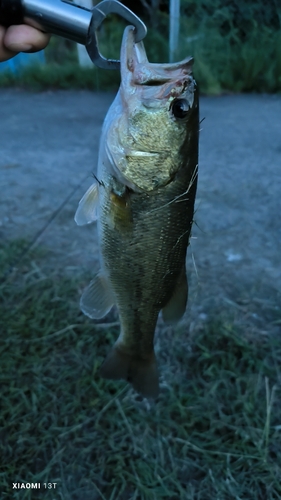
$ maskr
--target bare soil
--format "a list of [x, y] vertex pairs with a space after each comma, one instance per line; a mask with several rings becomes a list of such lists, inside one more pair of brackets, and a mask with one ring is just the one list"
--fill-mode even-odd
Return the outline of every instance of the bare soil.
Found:
[[[187, 315], [193, 326], [207, 319], [210, 314], [228, 308], [240, 319], [246, 328], [256, 328], [263, 333], [280, 328], [281, 252], [281, 95], [229, 95], [218, 97], [201, 97], [201, 119], [205, 118], [201, 125], [199, 175], [199, 180], [193, 236], [188, 253], [187, 266], [190, 285], [190, 297]], [[67, 273], [86, 269], [89, 273], [89, 280], [98, 267], [96, 226], [77, 227], [73, 219], [78, 202], [92, 181], [91, 173], [96, 171], [99, 140], [102, 123], [107, 110], [114, 97], [113, 94], [82, 91], [68, 91], [33, 93], [17, 90], [0, 90], [0, 182], [1, 188], [0, 207], [0, 239], [4, 241], [20, 238], [32, 239], [66, 199], [71, 197], [43, 233], [38, 242], [48, 248], [49, 262], [52, 269]]]

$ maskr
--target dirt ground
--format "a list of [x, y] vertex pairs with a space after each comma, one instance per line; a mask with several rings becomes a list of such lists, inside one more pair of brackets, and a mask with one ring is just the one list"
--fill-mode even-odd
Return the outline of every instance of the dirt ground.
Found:
[[[218, 97], [201, 97], [201, 119], [205, 118], [201, 125], [199, 175], [199, 180], [193, 236], [188, 253], [187, 264], [190, 287], [189, 314], [194, 322], [205, 321], [212, 311], [228, 308], [266, 334], [280, 308], [281, 272], [281, 95], [229, 95]], [[99, 139], [103, 119], [113, 98], [113, 94], [76, 91], [33, 93], [16, 90], [0, 90], [0, 183], [1, 187], [0, 208], [0, 237], [3, 241], [21, 237], [32, 239], [71, 193], [76, 190], [41, 236], [39, 242], [49, 249], [50, 267], [65, 272], [89, 269], [89, 279], [98, 266], [97, 253], [97, 238], [95, 225], [77, 227], [73, 219], [78, 202], [92, 181], [91, 172], [96, 170]]]

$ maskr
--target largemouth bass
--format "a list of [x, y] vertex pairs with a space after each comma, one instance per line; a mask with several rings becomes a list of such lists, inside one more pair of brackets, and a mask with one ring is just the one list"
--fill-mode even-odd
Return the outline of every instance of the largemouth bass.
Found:
[[102, 131], [98, 164], [97, 182], [92, 185], [81, 200], [75, 216], [78, 226], [98, 220], [98, 228], [100, 255], [100, 270], [83, 294], [80, 302], [82, 311], [92, 318], [103, 318], [115, 304], [119, 313], [121, 329], [119, 337], [101, 367], [101, 376], [111, 379], [124, 379], [130, 382], [138, 392], [147, 397], [156, 397], [159, 391], [158, 372], [154, 349], [154, 334], [157, 320], [160, 310], [165, 322], [172, 323], [179, 320], [185, 312], [188, 292], [185, 263], [193, 219], [197, 180], [199, 119], [198, 94], [196, 84], [192, 76], [192, 57], [179, 63], [163, 64], [149, 63], [142, 42], [135, 44], [133, 27], [128, 26], [124, 33], [121, 51], [121, 83], [119, 91], [106, 116]]

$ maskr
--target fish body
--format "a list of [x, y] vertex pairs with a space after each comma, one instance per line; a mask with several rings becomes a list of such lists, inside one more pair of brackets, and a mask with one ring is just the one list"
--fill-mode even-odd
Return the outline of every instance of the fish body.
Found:
[[76, 214], [76, 222], [80, 224], [97, 219], [99, 240], [101, 269], [84, 293], [81, 300], [82, 310], [92, 318], [101, 318], [110, 310], [113, 304], [117, 305], [120, 321], [120, 335], [101, 368], [101, 375], [107, 378], [128, 380], [138, 392], [147, 397], [156, 397], [159, 391], [158, 372], [154, 351], [154, 333], [160, 310], [167, 323], [177, 322], [185, 312], [188, 292], [185, 266], [186, 254], [192, 225], [197, 182], [199, 117], [198, 92], [191, 71], [192, 60], [188, 59], [180, 63], [161, 65], [148, 62], [142, 42], [134, 44], [133, 27], [127, 27], [124, 34], [121, 52], [121, 86], [105, 120], [102, 133], [97, 176], [99, 183], [90, 188], [81, 201]]

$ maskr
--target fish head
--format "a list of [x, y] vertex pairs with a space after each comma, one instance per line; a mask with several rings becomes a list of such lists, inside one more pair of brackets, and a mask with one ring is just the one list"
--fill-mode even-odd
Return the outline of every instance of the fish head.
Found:
[[186, 167], [186, 158], [192, 154], [192, 148], [197, 148], [199, 123], [198, 100], [198, 93], [196, 83], [192, 75], [193, 58], [188, 58], [178, 63], [161, 64], [149, 63], [143, 42], [135, 43], [134, 38], [134, 30], [132, 26], [128, 26], [124, 32], [121, 51], [121, 85], [116, 99], [107, 119], [106, 147], [111, 164], [118, 180], [137, 192], [149, 192], [166, 185], [171, 181], [180, 169]]

